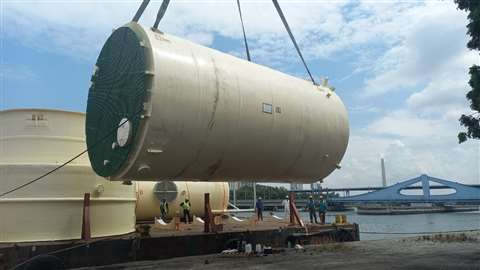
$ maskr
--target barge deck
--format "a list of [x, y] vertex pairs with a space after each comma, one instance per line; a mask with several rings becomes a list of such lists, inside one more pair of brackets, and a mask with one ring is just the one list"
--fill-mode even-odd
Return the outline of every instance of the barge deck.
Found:
[[353, 241], [359, 241], [359, 229], [357, 224], [307, 224], [303, 227], [296, 225], [291, 225], [287, 219], [280, 219], [271, 216], [258, 223], [251, 219], [240, 221], [229, 218], [221, 220], [221, 231], [204, 233], [204, 224], [197, 220], [191, 224], [181, 224], [179, 229], [175, 229], [175, 224], [137, 224], [137, 232], [126, 235], [104, 238], [97, 238], [87, 242], [79, 240], [73, 241], [60, 241], [25, 243], [0, 244], [0, 269], [9, 269], [16, 266], [21, 266], [16, 269], [34, 269], [40, 261], [48, 261], [66, 268], [107, 265], [136, 261], [165, 259], [179, 257], [218, 253], [226, 249], [234, 248], [244, 241], [254, 246], [259, 244], [276, 248], [283, 248], [297, 244], [303, 245]]

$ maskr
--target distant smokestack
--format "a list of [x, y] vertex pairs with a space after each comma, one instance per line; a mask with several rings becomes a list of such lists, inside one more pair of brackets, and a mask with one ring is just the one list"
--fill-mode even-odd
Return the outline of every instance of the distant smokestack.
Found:
[[386, 178], [385, 167], [384, 158], [381, 158], [381, 164], [382, 180], [382, 186], [385, 187], [387, 186]]

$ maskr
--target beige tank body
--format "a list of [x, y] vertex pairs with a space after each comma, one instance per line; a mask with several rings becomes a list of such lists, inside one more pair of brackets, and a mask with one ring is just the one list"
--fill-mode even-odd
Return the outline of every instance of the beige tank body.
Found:
[[[112, 182], [98, 176], [92, 171], [87, 155], [83, 155], [65, 167], [39, 181], [0, 198], [0, 242], [46, 241], [72, 239], [79, 239], [81, 234], [83, 199], [84, 193], [91, 193], [91, 237], [98, 237], [124, 234], [134, 231], [135, 223], [135, 194], [133, 185], [127, 186], [117, 182]], [[0, 193], [8, 191], [51, 170], [85, 149], [84, 125], [85, 115], [80, 113], [39, 109], [0, 110], [0, 162]]]
[[[111, 102], [108, 108], [120, 108], [123, 98], [114, 94], [107, 100], [100, 100], [103, 85], [102, 72], [108, 73], [108, 67], [98, 62], [90, 91], [87, 112], [87, 143], [89, 139], [89, 130], [97, 132], [103, 124], [101, 118], [120, 123], [122, 118], [129, 121], [127, 127], [105, 142], [108, 152], [91, 152], [92, 166], [96, 172], [113, 180], [130, 179], [158, 181], [163, 179], [184, 180], [192, 179], [206, 181], [260, 180], [264, 182], [313, 182], [324, 178], [337, 168], [346, 150], [349, 134], [348, 116], [344, 105], [338, 96], [327, 86], [317, 86], [308, 81], [291, 76], [182, 39], [143, 27], [135, 23], [130, 23], [115, 31], [133, 31], [144, 51], [148, 78], [145, 84], [147, 88], [138, 129], [132, 128], [135, 116], [115, 112], [118, 118], [107, 118], [92, 109], [103, 102]], [[120, 162], [115, 153], [123, 147], [132, 147], [127, 156]], [[115, 47], [114, 41], [107, 41], [109, 50]], [[89, 121], [89, 113], [97, 122]], [[112, 164], [118, 164], [115, 168], [106, 168]], [[91, 134], [91, 142], [98, 138]]]
[[177, 211], [182, 216], [183, 211], [180, 207], [180, 203], [187, 198], [191, 201], [191, 214], [202, 217], [204, 216], [204, 193], [210, 193], [210, 203], [212, 210], [223, 210], [227, 209], [229, 201], [229, 185], [225, 182], [213, 182], [165, 181], [159, 182], [135, 182], [137, 193], [137, 203], [136, 212], [137, 220], [146, 220], [150, 221], [160, 216], [160, 200], [165, 199], [169, 205], [168, 217], [172, 218]]

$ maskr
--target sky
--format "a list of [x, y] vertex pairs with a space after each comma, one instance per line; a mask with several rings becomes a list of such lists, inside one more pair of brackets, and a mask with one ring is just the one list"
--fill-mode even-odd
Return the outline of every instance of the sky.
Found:
[[[308, 64], [316, 80], [326, 76], [347, 107], [350, 120], [350, 142], [341, 168], [325, 178], [325, 187], [381, 186], [380, 157], [385, 159], [388, 183], [392, 184], [423, 174], [469, 184], [480, 184], [480, 141], [474, 141], [458, 144], [457, 133], [462, 130], [458, 122], [459, 115], [471, 113], [465, 95], [468, 90], [468, 66], [480, 63], [480, 54], [467, 50], [466, 13], [458, 10], [452, 1], [373, 1], [308, 1], [278, 0]], [[0, 109], [25, 108], [52, 108], [85, 112], [90, 78], [99, 51], [113, 29], [131, 20], [141, 1], [45, 0], [28, 1], [14, 0], [1, 0], [0, 5], [1, 60], [0, 71]], [[163, 31], [245, 59], [243, 39], [235, 0], [203, 1], [172, 0], [159, 28]], [[270, 0], [242, 1], [242, 11], [253, 61], [301, 78], [308, 77]], [[139, 23], [152, 26], [161, 1], [152, 1]]]

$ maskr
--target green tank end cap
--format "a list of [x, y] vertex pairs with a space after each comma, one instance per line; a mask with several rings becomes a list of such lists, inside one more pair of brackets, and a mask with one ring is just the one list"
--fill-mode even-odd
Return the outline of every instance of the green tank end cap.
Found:
[[105, 177], [111, 176], [118, 172], [124, 164], [133, 148], [133, 143], [137, 135], [147, 91], [147, 79], [148, 81], [145, 50], [141, 45], [143, 41], [130, 27], [121, 27], [113, 32], [104, 45], [97, 60], [88, 95], [86, 119], [86, 139], [90, 161], [93, 169], [98, 175]]

